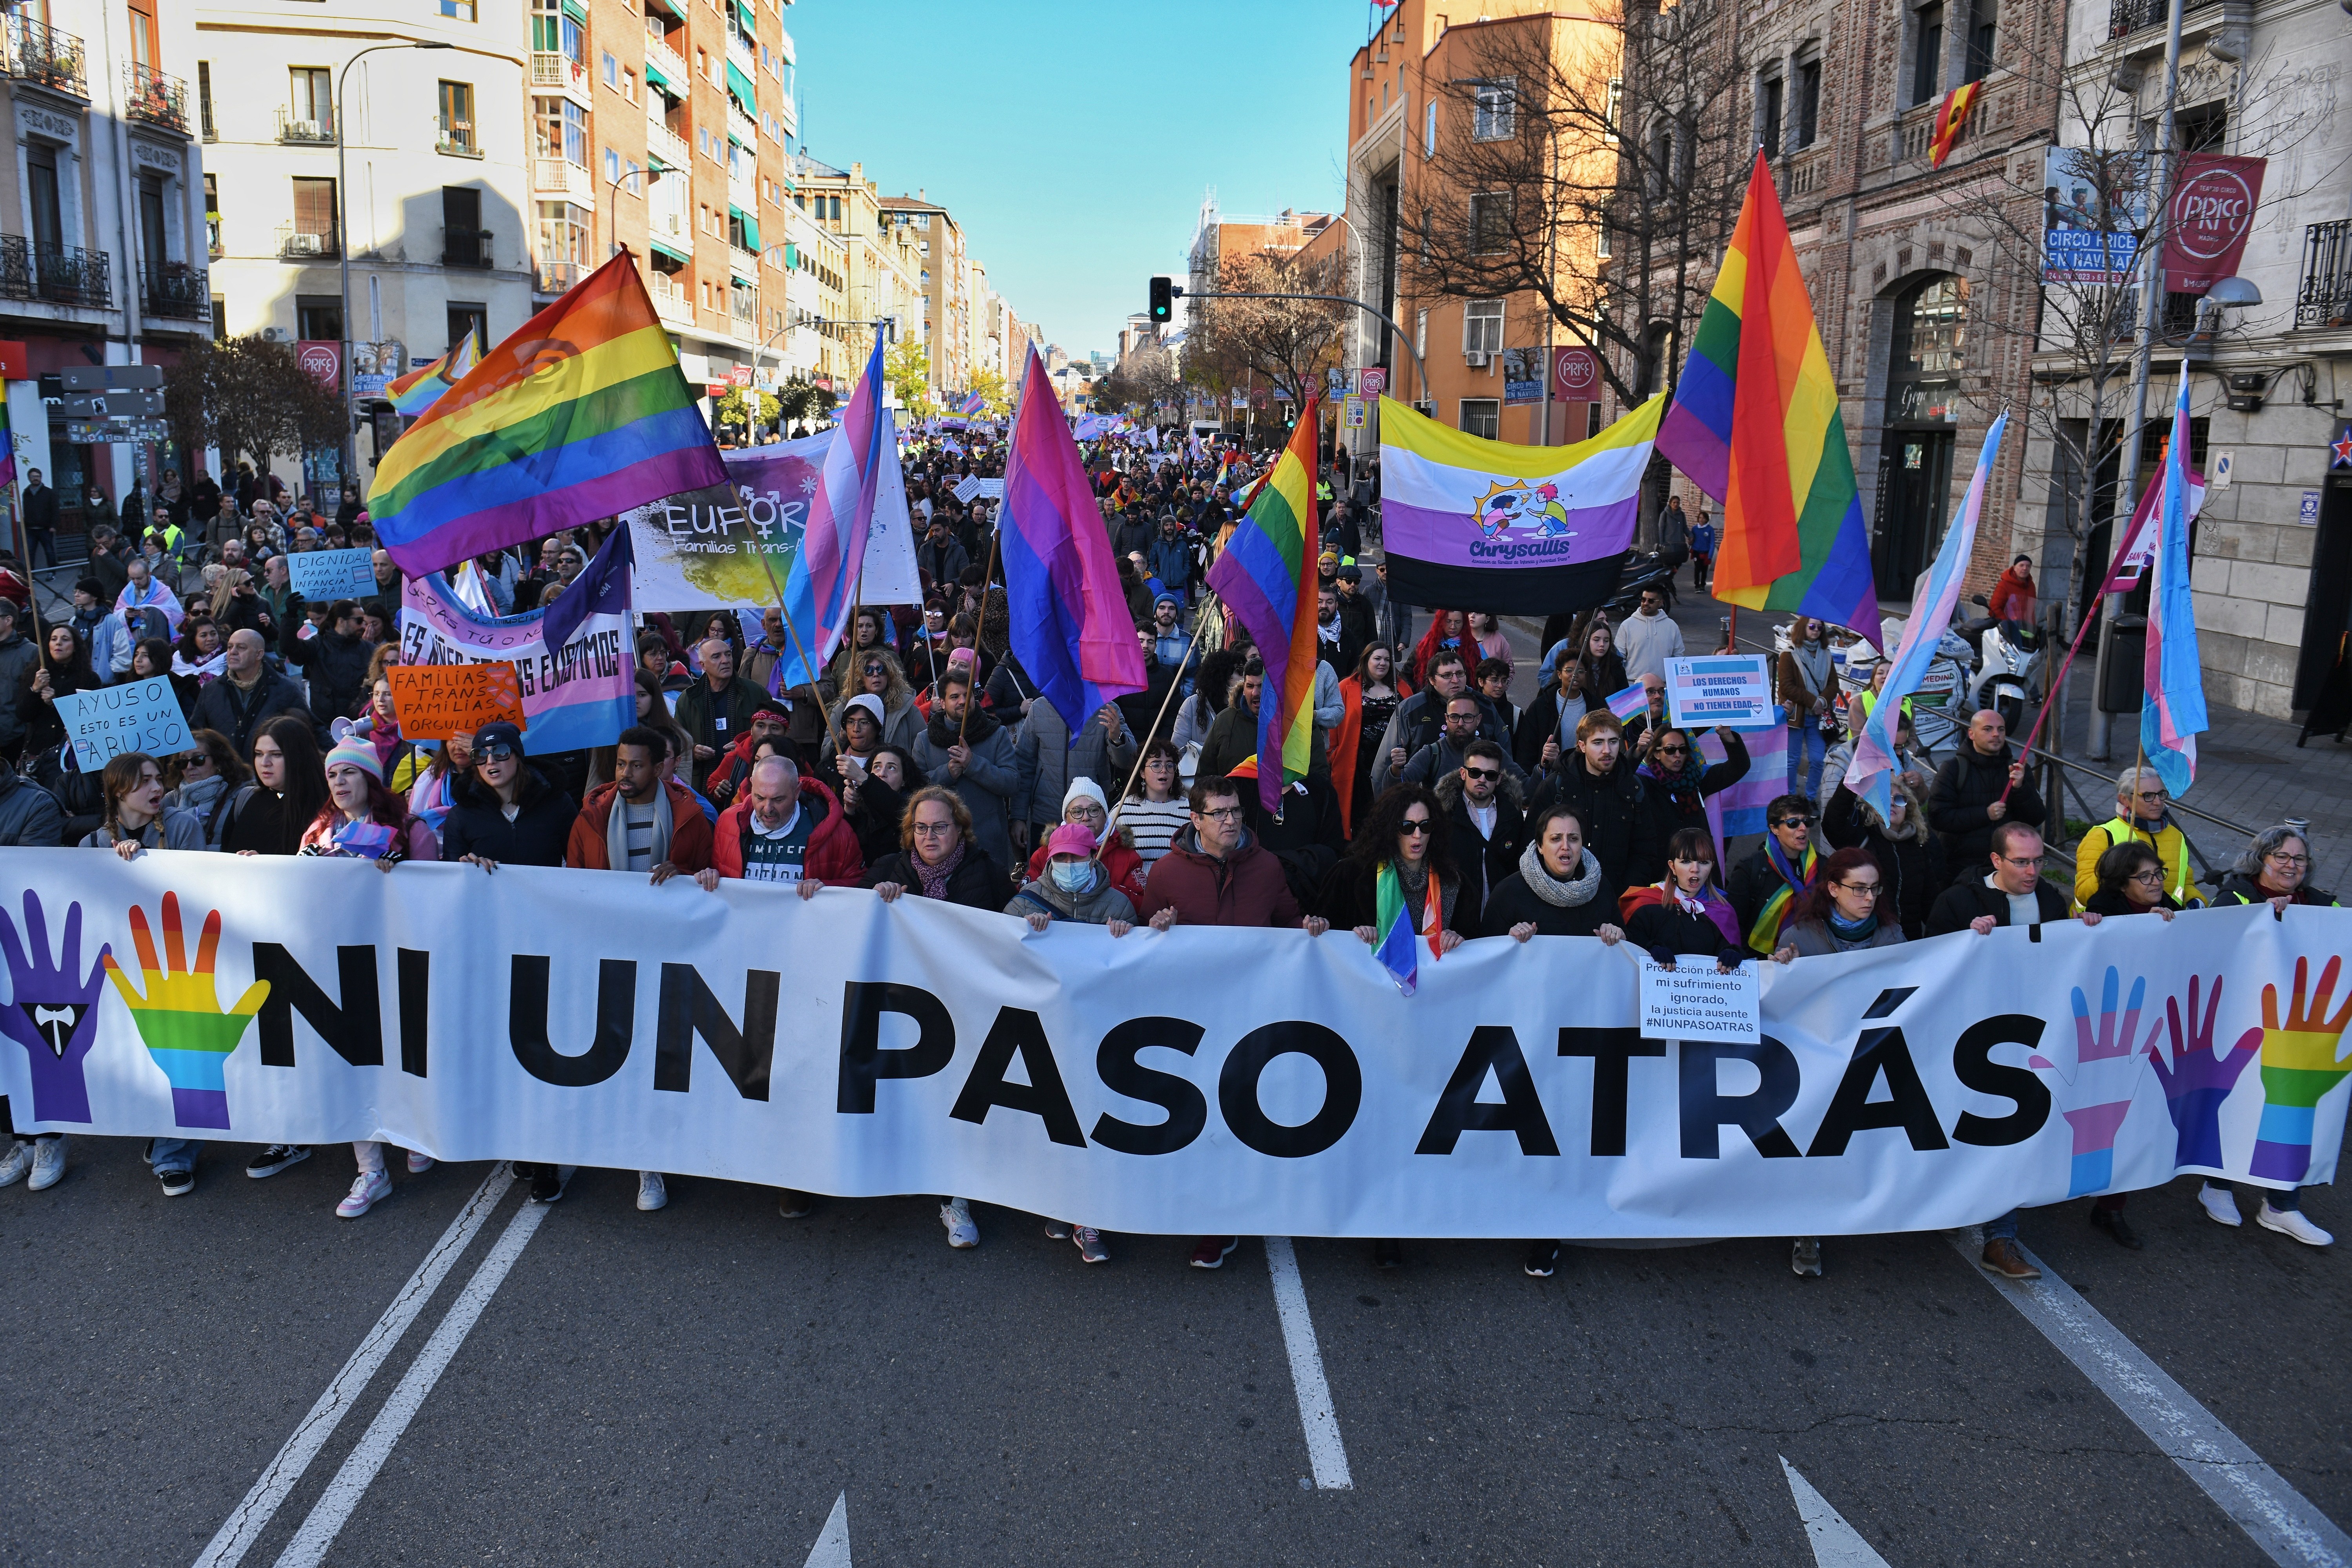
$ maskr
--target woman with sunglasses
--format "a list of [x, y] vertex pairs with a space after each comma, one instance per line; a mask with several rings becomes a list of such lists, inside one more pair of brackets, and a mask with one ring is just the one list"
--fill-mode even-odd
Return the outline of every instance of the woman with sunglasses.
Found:
[[481, 726], [473, 736], [471, 770], [453, 788], [451, 808], [444, 824], [442, 858], [493, 872], [500, 863], [549, 867], [563, 866], [566, 847], [578, 807], [571, 794], [551, 784], [525, 760], [520, 730], [509, 721], [498, 721]]
[[1669, 725], [1652, 733], [1645, 758], [1635, 772], [1650, 783], [1652, 797], [1660, 799], [1673, 826], [1706, 826], [1706, 797], [1720, 792], [1743, 779], [1750, 769], [1750, 755], [1737, 731], [1718, 727], [1726, 755], [1725, 761], [1709, 765], [1696, 746], [1697, 731]]

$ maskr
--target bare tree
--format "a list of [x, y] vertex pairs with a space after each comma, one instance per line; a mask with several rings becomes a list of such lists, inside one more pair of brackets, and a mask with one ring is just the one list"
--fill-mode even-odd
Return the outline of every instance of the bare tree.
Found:
[[1611, 389], [1627, 405], [1669, 386], [1706, 301], [1716, 248], [1730, 231], [1746, 182], [1745, 78], [1736, 55], [1709, 34], [1710, 0], [1661, 9], [1654, 0], [1603, 0], [1583, 19], [1543, 16], [1486, 29], [1472, 45], [1472, 72], [1441, 89], [1454, 106], [1421, 174], [1401, 198], [1399, 247], [1410, 292], [1470, 300], [1532, 294], [1570, 342], [1594, 348]]
[[164, 373], [166, 419], [177, 442], [185, 449], [218, 448], [226, 461], [233, 453], [256, 457], [266, 468], [272, 454], [299, 455], [338, 447], [344, 435], [345, 415], [340, 397], [301, 367], [291, 346], [251, 334], [194, 344]]
[[[1186, 353], [1186, 374], [1223, 391], [1247, 383], [1289, 392], [1301, 407], [1329, 369], [1339, 366], [1351, 312], [1343, 305], [1307, 299], [1200, 300]], [[1221, 258], [1217, 288], [1224, 293], [1344, 294], [1344, 258], [1336, 253], [1309, 258], [1297, 252], [1270, 249]]]

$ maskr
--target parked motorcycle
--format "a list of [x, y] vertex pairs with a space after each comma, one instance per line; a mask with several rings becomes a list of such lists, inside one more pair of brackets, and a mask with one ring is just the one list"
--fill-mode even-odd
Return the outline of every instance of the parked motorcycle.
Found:
[[1662, 588], [1670, 605], [1675, 602], [1671, 581], [1674, 571], [1660, 553], [1629, 551], [1624, 558], [1617, 588], [1607, 602], [1606, 608], [1611, 624], [1617, 625], [1638, 609], [1642, 592], [1647, 588]]
[[[2019, 734], [2042, 700], [2047, 650], [2044, 638], [2032, 627], [2012, 628], [2003, 622], [1974, 616], [1961, 626], [1962, 635], [1974, 634], [1979, 652], [1977, 667], [1967, 689], [1963, 710], [1971, 713], [1989, 707], [2000, 712], [2012, 735]], [[1972, 604], [1989, 607], [1986, 596], [1971, 595]]]

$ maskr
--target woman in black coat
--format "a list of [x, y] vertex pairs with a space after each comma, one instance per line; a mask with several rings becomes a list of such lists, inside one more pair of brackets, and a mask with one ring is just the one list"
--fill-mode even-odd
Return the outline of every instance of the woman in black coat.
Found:
[[1532, 821], [1528, 847], [1521, 854], [1518, 869], [1497, 883], [1486, 899], [1484, 913], [1484, 935], [1509, 936], [1523, 943], [1533, 936], [1597, 936], [1612, 945], [1624, 935], [1614, 921], [1616, 907], [1598, 861], [1582, 844], [1581, 824], [1571, 807], [1555, 805], [1538, 813]]
[[[580, 809], [571, 794], [555, 787], [524, 760], [521, 732], [512, 722], [496, 721], [482, 726], [473, 739], [471, 769], [453, 782], [452, 806], [442, 828], [442, 858], [473, 864], [489, 872], [503, 863], [546, 867], [562, 867], [571, 830]], [[509, 805], [517, 809], [511, 820], [505, 814]]]
[[1927, 912], [1948, 882], [1943, 840], [1929, 829], [1923, 806], [1915, 793], [1898, 775], [1892, 782], [1893, 821], [1887, 823], [1842, 783], [1832, 794], [1822, 823], [1824, 837], [1836, 848], [1858, 847], [1868, 851], [1880, 869], [1906, 941], [1924, 937]]
[[1674, 967], [1678, 955], [1713, 956], [1719, 973], [1728, 973], [1754, 954], [1740, 945], [1738, 919], [1726, 894], [1715, 885], [1716, 854], [1711, 836], [1703, 828], [1684, 828], [1675, 833], [1667, 845], [1668, 877], [1659, 883], [1628, 889], [1620, 900], [1626, 936], [1664, 967]]
[[96, 689], [102, 685], [91, 669], [87, 646], [76, 628], [65, 623], [52, 623], [46, 628], [45, 657], [27, 670], [16, 694], [16, 713], [24, 733], [23, 753], [29, 757], [60, 747], [66, 737], [65, 726], [56, 709], [57, 698]]
[[900, 848], [872, 864], [861, 886], [875, 890], [887, 904], [909, 892], [967, 907], [1002, 913], [1012, 889], [1005, 874], [974, 841], [972, 819], [961, 796], [947, 788], [932, 786], [919, 789], [909, 797], [901, 827]]

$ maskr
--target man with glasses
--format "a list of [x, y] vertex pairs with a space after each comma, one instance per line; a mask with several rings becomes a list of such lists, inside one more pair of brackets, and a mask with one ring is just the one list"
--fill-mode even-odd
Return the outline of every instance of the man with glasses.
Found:
[[[2001, 822], [1990, 830], [1989, 872], [1965, 876], [1937, 900], [1929, 914], [1926, 933], [1931, 937], [1969, 930], [1984, 936], [2003, 926], [2034, 927], [2067, 920], [2070, 900], [2039, 876], [2045, 858], [2042, 837], [2034, 827], [2019, 822]], [[2016, 1245], [2017, 1211], [2013, 1210], [1985, 1225], [1984, 1267], [2011, 1279], [2039, 1279], [2040, 1271], [2025, 1260]], [[2084, 926], [2096, 926], [2102, 918], [2094, 910], [2077, 916]]]
[[2047, 820], [2047, 810], [2037, 792], [2026, 782], [2024, 763], [2014, 756], [2006, 740], [2006, 721], [1996, 710], [1979, 710], [1970, 721], [1964, 741], [1940, 767], [1931, 785], [1927, 804], [1929, 826], [1946, 840], [1949, 862], [1955, 868], [1980, 863], [1990, 854], [1993, 832], [2005, 822], [2040, 828]]
[[2097, 866], [2100, 857], [2116, 845], [2135, 840], [2150, 845], [2162, 863], [2165, 893], [2182, 908], [2203, 904], [2189, 867], [2186, 836], [2168, 816], [2169, 795], [2160, 776], [2154, 770], [2137, 766], [2119, 773], [2116, 786], [2116, 816], [2084, 834], [2075, 855], [2074, 906], [2079, 911], [2098, 889]]
[[1474, 738], [1465, 743], [1459, 766], [1436, 780], [1433, 790], [1449, 820], [1449, 837], [1459, 881], [1453, 928], [1468, 933], [1484, 930], [1486, 900], [1490, 891], [1517, 870], [1527, 840], [1522, 784], [1509, 758], [1493, 742]]
[[1423, 748], [1441, 738], [1446, 709], [1455, 699], [1467, 694], [1479, 703], [1482, 716], [1478, 727], [1479, 736], [1507, 746], [1511, 739], [1502, 721], [1471, 689], [1469, 665], [1459, 648], [1439, 649], [1429, 660], [1427, 689], [1404, 698], [1394, 711], [1371, 766], [1370, 780], [1375, 795], [1400, 780], [1411, 761]]
[[[1466, 691], [1449, 700], [1444, 706], [1443, 728], [1436, 739], [1421, 748], [1407, 763], [1401, 776], [1404, 782], [1438, 787], [1444, 780], [1455, 776], [1465, 765], [1472, 744], [1483, 740], [1494, 743], [1480, 732], [1487, 710], [1479, 698]], [[1505, 771], [1517, 782], [1526, 775], [1516, 762], [1506, 755], [1501, 761]]]
[[1748, 946], [1761, 955], [1779, 950], [1785, 924], [1817, 879], [1820, 860], [1811, 838], [1816, 815], [1810, 798], [1791, 792], [1772, 800], [1767, 809], [1768, 832], [1761, 845], [1740, 863], [1731, 876], [1727, 890]]
[[1667, 659], [1685, 656], [1682, 630], [1666, 611], [1664, 588], [1652, 586], [1642, 589], [1639, 608], [1616, 628], [1616, 646], [1630, 679], [1637, 684], [1653, 676], [1664, 680]]
[[[1202, 779], [1191, 791], [1189, 823], [1151, 868], [1137, 913], [1157, 931], [1165, 932], [1177, 923], [1217, 926], [1298, 928], [1318, 938], [1329, 929], [1328, 921], [1302, 914], [1277, 858], [1263, 848], [1244, 825], [1243, 791], [1257, 787], [1255, 780], [1220, 776]], [[1190, 1260], [1194, 1268], [1215, 1269], [1238, 1245], [1238, 1237], [1200, 1237]]]

